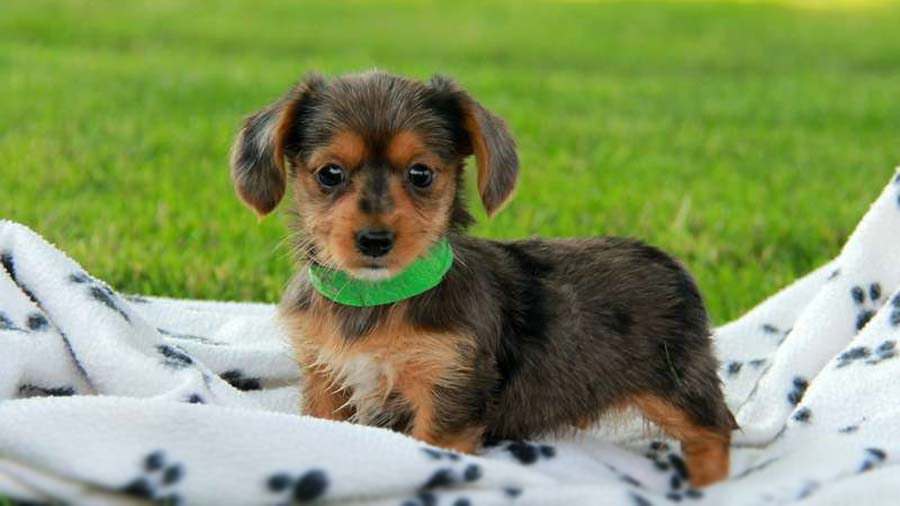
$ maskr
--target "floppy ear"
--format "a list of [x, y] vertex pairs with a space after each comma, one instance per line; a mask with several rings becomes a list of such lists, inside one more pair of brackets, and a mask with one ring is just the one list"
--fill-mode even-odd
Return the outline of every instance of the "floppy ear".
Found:
[[316, 75], [311, 75], [296, 85], [278, 101], [248, 117], [236, 138], [231, 153], [231, 175], [236, 192], [243, 201], [261, 216], [268, 214], [276, 207], [285, 193], [286, 181], [285, 164], [286, 148], [299, 149], [299, 130], [304, 110], [311, 95], [324, 84], [324, 80]]
[[519, 164], [515, 142], [502, 119], [486, 109], [460, 88], [451, 79], [441, 76], [434, 76], [431, 81], [431, 86], [439, 93], [443, 92], [452, 94], [459, 115], [457, 120], [461, 123], [465, 139], [463, 152], [465, 155], [474, 154], [478, 168], [478, 187], [482, 202], [489, 216], [493, 216], [507, 202], [515, 188], [518, 176]]

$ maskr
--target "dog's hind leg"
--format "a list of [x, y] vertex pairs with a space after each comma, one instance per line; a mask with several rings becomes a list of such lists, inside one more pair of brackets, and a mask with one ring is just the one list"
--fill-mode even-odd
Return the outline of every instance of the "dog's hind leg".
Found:
[[[729, 471], [729, 451], [731, 431], [734, 427], [733, 419], [724, 407], [726, 415], [721, 416], [712, 423], [698, 421], [691, 411], [653, 394], [645, 394], [632, 397], [631, 402], [648, 418], [666, 432], [680, 441], [685, 459], [690, 483], [695, 487], [703, 487], [727, 478]], [[706, 399], [710, 403], [723, 402], [716, 399]]]

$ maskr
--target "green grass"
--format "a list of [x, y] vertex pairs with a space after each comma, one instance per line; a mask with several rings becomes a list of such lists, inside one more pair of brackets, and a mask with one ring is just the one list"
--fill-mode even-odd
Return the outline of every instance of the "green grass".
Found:
[[522, 179], [516, 200], [492, 222], [481, 221], [474, 233], [497, 238], [607, 234], [634, 235], [676, 253], [695, 271], [717, 323], [735, 317], [773, 291], [834, 256], [900, 159], [900, 6], [894, 3], [851, 8], [804, 9], [782, 3], [465, 2], [306, 2], [297, 5], [272, 1], [185, 2], [173, 0], [132, 2], [4, 0], [0, 12], [0, 216], [31, 225], [96, 275], [122, 291], [182, 297], [275, 301], [291, 270], [283, 214], [260, 222], [234, 198], [227, 173], [227, 154], [240, 117], [273, 100], [304, 72], [315, 69], [331, 74], [377, 67], [423, 78], [435, 72], [453, 74], [486, 104], [508, 120], [521, 145]]

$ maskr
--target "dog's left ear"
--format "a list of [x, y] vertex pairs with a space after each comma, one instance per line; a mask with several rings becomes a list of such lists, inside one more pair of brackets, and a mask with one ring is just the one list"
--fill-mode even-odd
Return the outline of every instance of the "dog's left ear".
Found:
[[510, 198], [516, 186], [519, 168], [519, 163], [515, 142], [503, 120], [485, 108], [447, 77], [437, 75], [431, 78], [430, 85], [439, 97], [445, 97], [438, 106], [445, 111], [451, 112], [462, 128], [461, 151], [465, 157], [474, 153], [478, 168], [478, 189], [485, 209], [489, 216], [493, 216]]

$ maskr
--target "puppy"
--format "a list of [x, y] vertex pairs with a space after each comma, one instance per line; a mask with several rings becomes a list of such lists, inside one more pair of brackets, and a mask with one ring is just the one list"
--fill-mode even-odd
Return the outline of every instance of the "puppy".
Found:
[[289, 285], [280, 306], [304, 373], [302, 412], [320, 418], [351, 421], [401, 430], [427, 443], [471, 454], [485, 440], [532, 438], [569, 427], [586, 427], [610, 409], [632, 406], [682, 443], [692, 485], [703, 486], [728, 476], [730, 432], [736, 425], [723, 399], [705, 306], [691, 276], [666, 253], [631, 239], [609, 238], [499, 242], [466, 236], [465, 229], [473, 221], [463, 202], [464, 160], [475, 155], [479, 196], [489, 216], [498, 211], [514, 191], [519, 166], [514, 141], [503, 122], [450, 80], [436, 75], [427, 84], [378, 71], [330, 80], [309, 76], [276, 102], [248, 118], [234, 143], [231, 168], [237, 194], [262, 216], [275, 209], [290, 183], [296, 203], [298, 248], [306, 263]]

